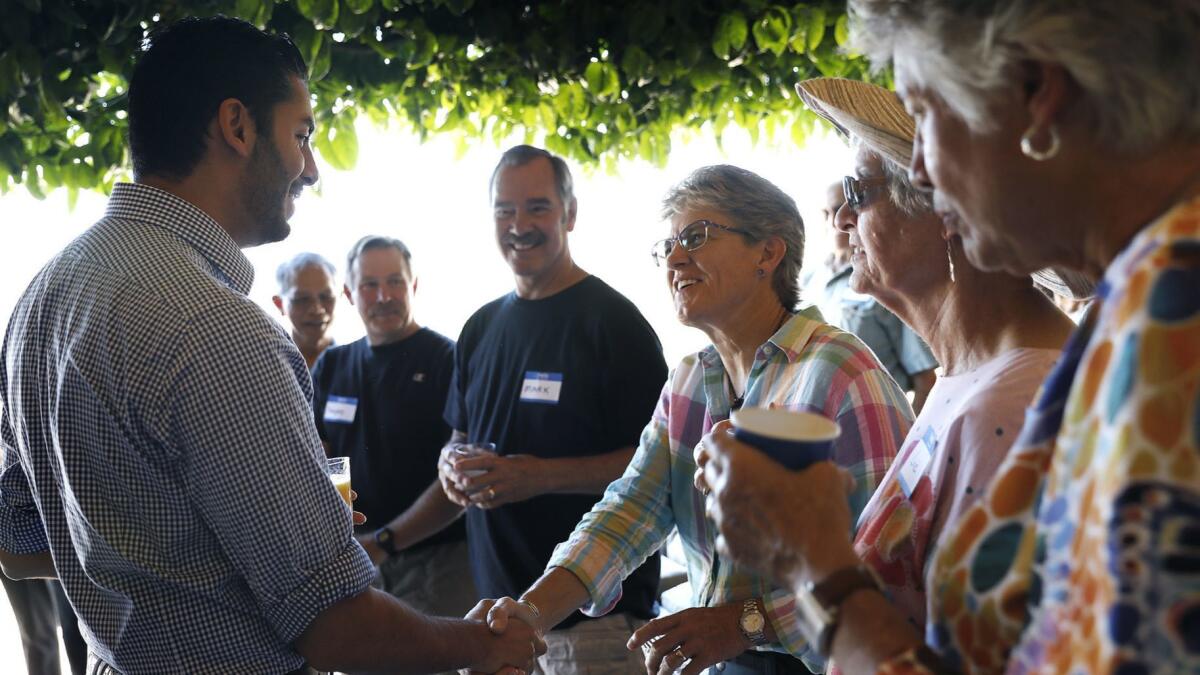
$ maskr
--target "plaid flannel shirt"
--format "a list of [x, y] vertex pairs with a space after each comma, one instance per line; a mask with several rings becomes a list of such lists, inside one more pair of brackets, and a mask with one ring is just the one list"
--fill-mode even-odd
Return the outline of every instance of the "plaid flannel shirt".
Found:
[[[568, 540], [557, 547], [548, 567], [562, 567], [574, 573], [587, 587], [591, 598], [583, 612], [600, 616], [611, 609], [620, 596], [620, 581], [661, 546], [676, 527], [685, 547], [693, 606], [715, 606], [761, 597], [780, 643], [766, 648], [789, 653], [815, 665], [821, 661], [806, 645], [792, 594], [751, 570], [716, 553], [716, 527], [705, 515], [703, 495], [694, 488], [693, 446], [718, 422], [728, 418], [730, 411], [723, 364], [713, 346], [685, 358], [669, 378], [649, 425], [643, 431], [638, 450], [623, 476], [610, 485], [601, 501], [584, 517]], [[837, 421], [843, 430], [833, 449], [834, 461], [854, 474], [857, 484], [850, 498], [855, 520], [886, 472], [914, 419], [907, 399], [875, 357], [857, 338], [802, 313], [792, 316], [756, 353], [746, 392], [745, 406], [773, 406], [819, 413]]]

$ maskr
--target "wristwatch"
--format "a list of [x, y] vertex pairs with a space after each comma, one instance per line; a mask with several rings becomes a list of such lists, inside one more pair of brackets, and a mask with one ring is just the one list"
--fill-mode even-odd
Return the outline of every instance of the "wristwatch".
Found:
[[395, 556], [398, 552], [395, 546], [394, 538], [394, 534], [387, 526], [375, 531], [373, 538], [375, 542], [388, 556]]
[[738, 625], [741, 632], [754, 646], [761, 646], [767, 644], [768, 640], [765, 631], [766, 621], [764, 616], [758, 608], [758, 603], [752, 598], [744, 602], [743, 609]]
[[810, 581], [795, 595], [797, 606], [810, 644], [816, 647], [821, 655], [828, 657], [839, 621], [840, 605], [859, 589], [874, 589], [881, 592], [879, 583], [871, 571], [864, 564], [839, 569], [817, 583]]

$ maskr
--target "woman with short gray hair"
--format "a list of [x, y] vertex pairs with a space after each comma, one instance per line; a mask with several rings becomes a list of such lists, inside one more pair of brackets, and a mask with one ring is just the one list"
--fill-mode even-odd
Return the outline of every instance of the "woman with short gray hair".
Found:
[[797, 310], [798, 294], [796, 284], [803, 247], [802, 223], [794, 201], [766, 179], [735, 166], [700, 168], [671, 190], [663, 203], [670, 236], [654, 244], [651, 255], [662, 270], [680, 322], [704, 331], [713, 344], [683, 359], [670, 376], [626, 473], [608, 487], [602, 500], [584, 516], [568, 540], [557, 547], [542, 578], [522, 596], [525, 604], [502, 598], [493, 610], [529, 616], [528, 604], [538, 607], [545, 626], [581, 606], [588, 614], [604, 614], [619, 598], [621, 579], [657, 550], [676, 529], [683, 543], [692, 590], [691, 608], [650, 621], [633, 633], [628, 646], [645, 651], [647, 673], [723, 671], [723, 675], [805, 674], [818, 665], [800, 632], [792, 593], [764, 576], [715, 553], [715, 529], [704, 513], [704, 496], [693, 484], [693, 448], [702, 436], [740, 407], [780, 407], [819, 413], [837, 421], [842, 431], [832, 450], [833, 459], [855, 477], [856, 485], [847, 502], [860, 511], [889, 467], [912, 420], [912, 408], [887, 371], [859, 339]]
[[[1200, 552], [1200, 310], [1200, 114], [1200, 3], [1196, 0], [977, 0], [850, 0], [855, 43], [880, 66], [892, 62], [898, 92], [918, 121], [910, 174], [918, 187], [935, 190], [939, 201], [963, 216], [955, 225], [967, 257], [978, 267], [1024, 273], [1052, 265], [1072, 269], [1099, 281], [1098, 300], [1082, 320], [1027, 415], [1025, 427], [984, 495], [947, 531], [930, 563], [932, 627], [922, 636], [890, 612], [884, 596], [866, 586], [850, 586], [813, 604], [831, 628], [832, 655], [854, 672], [1018, 672], [1101, 673], [1200, 672]], [[847, 522], [832, 469], [818, 465], [793, 477], [770, 476], [753, 453], [716, 438], [707, 478], [714, 487], [716, 518], [735, 555], [755, 555], [752, 537], [777, 536], [786, 542], [757, 560], [802, 593], [837, 578], [844, 566], [804, 524]], [[805, 502], [764, 527], [744, 527], [756, 500], [750, 493], [803, 495]]]

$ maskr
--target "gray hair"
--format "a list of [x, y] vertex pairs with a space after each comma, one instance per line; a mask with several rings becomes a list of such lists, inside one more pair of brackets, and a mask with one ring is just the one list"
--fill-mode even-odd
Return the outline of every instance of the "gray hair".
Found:
[[282, 263], [277, 267], [275, 277], [280, 297], [287, 294], [294, 285], [296, 278], [300, 271], [309, 267], [318, 267], [324, 269], [332, 279], [336, 277], [336, 270], [333, 264], [321, 255], [310, 252], [303, 252]]
[[782, 261], [773, 273], [772, 287], [782, 305], [789, 311], [795, 311], [800, 301], [799, 275], [801, 270], [804, 248], [804, 225], [794, 200], [774, 184], [752, 172], [732, 165], [712, 165], [698, 169], [672, 188], [664, 198], [662, 206], [662, 219], [669, 219], [686, 210], [701, 209], [717, 210], [732, 217], [735, 222], [729, 225], [747, 230], [750, 234], [742, 235], [752, 242], [758, 242], [774, 236], [780, 237], [787, 246]]
[[396, 238], [377, 235], [366, 235], [354, 244], [347, 255], [347, 285], [352, 288], [356, 282], [355, 264], [365, 251], [391, 248], [400, 252], [411, 276], [412, 270], [411, 253], [409, 248], [400, 240]]
[[882, 170], [887, 182], [889, 198], [893, 205], [905, 215], [911, 217], [933, 212], [933, 198], [931, 192], [920, 190], [913, 185], [908, 174], [908, 167], [901, 166], [893, 160], [868, 149], [880, 159]]
[[1200, 57], [1200, 2], [1193, 0], [999, 0], [968, 2], [960, 0], [849, 0], [853, 48], [867, 55], [878, 69], [888, 65], [899, 47], [914, 55], [914, 78], [932, 89], [975, 131], [986, 131], [993, 126], [991, 103], [1002, 86], [1011, 81], [1020, 63], [1029, 60], [1053, 62], [1064, 68], [1081, 88], [1083, 99], [1080, 111], [1097, 140], [1120, 152], [1141, 153], [1170, 140], [1200, 140], [1200, 79], [1193, 73]]
[[489, 194], [494, 193], [496, 179], [503, 168], [509, 167], [522, 166], [540, 158], [545, 159], [550, 162], [555, 176], [556, 190], [564, 208], [569, 211], [575, 199], [573, 188], [573, 179], [569, 168], [564, 159], [546, 150], [527, 145], [517, 145], [505, 151], [502, 155], [492, 174], [489, 184]]

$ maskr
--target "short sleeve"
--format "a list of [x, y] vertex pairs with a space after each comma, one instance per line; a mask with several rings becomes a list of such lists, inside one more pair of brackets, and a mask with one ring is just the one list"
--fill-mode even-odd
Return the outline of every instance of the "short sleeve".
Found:
[[632, 305], [627, 305], [616, 318], [605, 322], [605, 333], [607, 361], [602, 370], [603, 401], [611, 435], [608, 444], [614, 449], [637, 445], [639, 435], [655, 411], [656, 401], [667, 379], [667, 369], [659, 340], [651, 327]]

